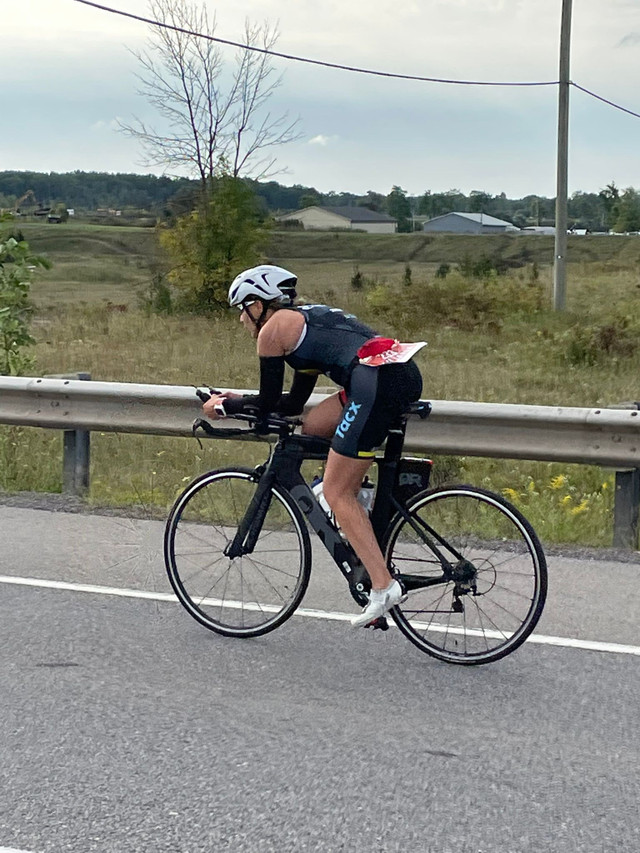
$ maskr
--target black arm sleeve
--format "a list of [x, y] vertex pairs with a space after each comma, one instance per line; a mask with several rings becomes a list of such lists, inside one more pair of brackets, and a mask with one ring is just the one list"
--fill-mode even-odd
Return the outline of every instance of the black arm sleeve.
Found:
[[315, 386], [318, 376], [317, 374], [295, 372], [289, 393], [282, 395], [279, 400], [276, 406], [276, 411], [286, 416], [296, 415], [302, 413], [305, 405], [311, 394]]
[[260, 387], [258, 395], [247, 395], [237, 398], [230, 397], [225, 400], [224, 405], [225, 411], [230, 415], [250, 411], [262, 416], [276, 410], [282, 394], [285, 367], [284, 356], [275, 356], [273, 357], [260, 357]]

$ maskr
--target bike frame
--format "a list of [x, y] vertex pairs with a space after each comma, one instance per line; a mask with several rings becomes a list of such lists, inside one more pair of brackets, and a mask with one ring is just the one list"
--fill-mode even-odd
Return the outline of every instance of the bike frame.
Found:
[[[282, 434], [268, 462], [255, 471], [259, 484], [233, 540], [224, 551], [227, 556], [233, 558], [252, 551], [260, 532], [270, 504], [272, 487], [276, 484], [287, 490], [304, 515], [348, 583], [352, 597], [361, 605], [366, 603], [371, 584], [366, 570], [354, 551], [325, 512], [301, 474], [302, 461], [326, 459], [330, 447], [327, 440], [312, 435]], [[399, 512], [421, 538], [425, 540], [442, 565], [443, 573], [441, 577], [427, 578], [401, 574], [401, 581], [407, 590], [445, 583], [452, 578], [452, 565], [439, 546], [446, 548], [459, 566], [462, 557], [426, 523], [417, 524], [408, 512], [403, 501], [397, 497], [407, 419], [404, 415], [389, 432], [383, 456], [374, 458], [378, 468], [376, 496], [371, 517], [371, 522], [378, 544], [382, 547], [382, 538], [393, 516]], [[415, 412], [425, 418], [429, 412], [428, 404], [421, 404], [425, 407]], [[420, 460], [422, 464], [430, 467], [430, 461]]]

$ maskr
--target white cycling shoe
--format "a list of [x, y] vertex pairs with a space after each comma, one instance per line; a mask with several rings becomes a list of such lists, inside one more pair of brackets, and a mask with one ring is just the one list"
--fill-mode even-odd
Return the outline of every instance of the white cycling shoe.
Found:
[[394, 579], [386, 589], [382, 590], [371, 590], [369, 597], [369, 602], [360, 615], [354, 617], [351, 621], [352, 627], [365, 627], [380, 617], [385, 615], [390, 609], [405, 600], [407, 596], [398, 581]]

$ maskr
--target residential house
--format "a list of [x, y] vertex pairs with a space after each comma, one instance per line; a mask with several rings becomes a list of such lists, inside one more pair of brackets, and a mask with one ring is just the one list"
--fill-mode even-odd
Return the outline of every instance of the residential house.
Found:
[[331, 207], [311, 206], [291, 213], [275, 217], [279, 222], [294, 221], [300, 222], [305, 230], [331, 230], [335, 229], [356, 230], [361, 230], [371, 233], [394, 233], [397, 229], [397, 220], [387, 215], [369, 209], [365, 207], [349, 206], [339, 206]]

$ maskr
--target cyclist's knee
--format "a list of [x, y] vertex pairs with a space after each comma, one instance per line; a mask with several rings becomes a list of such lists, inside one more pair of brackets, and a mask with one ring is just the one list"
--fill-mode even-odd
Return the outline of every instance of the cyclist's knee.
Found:
[[326, 476], [323, 482], [323, 494], [329, 506], [333, 510], [339, 508], [341, 504], [347, 503], [357, 502], [357, 488], [355, 491], [339, 483], [328, 482]]

